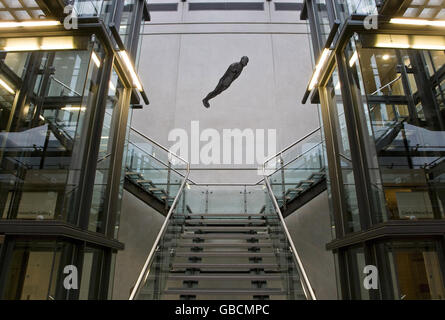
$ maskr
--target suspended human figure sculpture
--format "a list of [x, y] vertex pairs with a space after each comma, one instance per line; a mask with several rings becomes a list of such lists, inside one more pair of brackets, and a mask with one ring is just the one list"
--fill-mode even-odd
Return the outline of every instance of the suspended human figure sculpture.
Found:
[[248, 56], [243, 56], [240, 61], [235, 63], [231, 64], [225, 73], [219, 81], [215, 89], [211, 92], [203, 99], [203, 103], [206, 108], [210, 108], [209, 100], [214, 98], [224, 91], [229, 88], [233, 81], [237, 79], [240, 75], [244, 68], [248, 64], [249, 60]]

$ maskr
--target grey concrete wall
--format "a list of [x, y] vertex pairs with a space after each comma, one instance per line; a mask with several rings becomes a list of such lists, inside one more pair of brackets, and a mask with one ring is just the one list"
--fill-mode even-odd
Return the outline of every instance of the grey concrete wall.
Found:
[[123, 299], [125, 300], [129, 298], [131, 288], [135, 283], [140, 272], [164, 220], [165, 217], [128, 192], [124, 190], [122, 205], [118, 239], [125, 244], [125, 249], [118, 252], [116, 258], [114, 282], [112, 299], [117, 300]]
[[325, 245], [331, 241], [331, 223], [330, 219], [327, 192], [324, 192], [307, 204], [289, 216], [285, 220], [292, 238], [301, 258], [309, 279], [312, 285], [318, 299], [337, 299], [337, 288], [336, 283], [334, 258], [332, 252], [325, 249]]
[[[213, 128], [222, 133], [222, 129], [277, 129], [277, 152], [319, 126], [317, 111], [311, 104], [301, 105], [301, 101], [313, 69], [307, 23], [299, 20], [300, 11], [275, 11], [275, 3], [264, 1], [264, 11], [188, 11], [189, 2], [212, 2], [195, 0], [186, 2], [171, 0], [167, 2], [178, 2], [179, 10], [171, 12], [152, 12], [152, 20], [145, 25], [140, 59], [138, 67], [142, 81], [148, 93], [151, 104], [142, 110], [135, 110], [132, 126], [166, 146], [174, 144], [168, 141], [168, 134], [172, 129], [181, 128], [190, 132], [190, 122], [196, 120], [200, 122], [200, 129]], [[244, 54], [251, 58], [248, 66], [230, 88], [210, 102], [212, 107], [205, 110], [201, 101], [215, 86], [230, 64], [239, 60]], [[223, 180], [234, 175], [250, 182], [259, 181], [255, 171], [232, 174], [202, 171], [192, 175], [199, 181]], [[256, 167], [248, 164], [234, 167]], [[158, 0], [149, 3], [166, 3]], [[303, 2], [293, 0], [287, 2]], [[195, 165], [201, 168], [207, 166]]]

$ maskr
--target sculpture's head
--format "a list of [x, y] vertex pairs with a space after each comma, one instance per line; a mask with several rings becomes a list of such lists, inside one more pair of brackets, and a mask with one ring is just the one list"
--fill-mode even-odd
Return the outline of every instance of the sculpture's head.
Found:
[[243, 66], [246, 66], [248, 64], [249, 60], [250, 59], [246, 56], [244, 56], [240, 59], [242, 60], [240, 61]]

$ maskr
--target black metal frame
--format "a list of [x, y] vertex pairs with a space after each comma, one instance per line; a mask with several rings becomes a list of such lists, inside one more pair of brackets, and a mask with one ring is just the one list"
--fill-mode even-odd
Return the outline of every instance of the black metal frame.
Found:
[[[116, 49], [116, 45], [122, 43], [119, 36], [109, 31], [111, 26], [107, 26], [98, 18], [79, 18], [79, 29], [66, 31], [63, 27], [44, 27], [37, 30], [10, 30], [0, 33], [0, 38], [22, 37], [33, 36], [46, 36], [69, 35], [77, 37], [95, 35], [97, 41], [101, 43], [105, 52], [105, 58], [102, 62], [99, 86], [91, 117], [83, 134], [87, 138], [83, 147], [82, 173], [79, 185], [82, 186], [78, 200], [77, 219], [69, 222], [49, 221], [0, 220], [0, 234], [6, 235], [5, 242], [0, 248], [0, 296], [4, 288], [6, 272], [10, 260], [5, 258], [13, 247], [15, 238], [24, 236], [30, 239], [39, 239], [43, 237], [62, 239], [73, 244], [73, 251], [69, 259], [71, 263], [79, 267], [79, 276], [81, 275], [83, 262], [82, 246], [96, 246], [103, 251], [103, 259], [100, 274], [100, 286], [94, 298], [107, 299], [112, 258], [113, 253], [124, 248], [123, 244], [114, 239], [114, 226], [116, 222], [116, 212], [118, 208], [118, 193], [121, 186], [122, 165], [128, 116], [130, 104], [139, 104], [138, 92], [130, 89], [132, 85], [131, 77]], [[102, 126], [104, 118], [109, 79], [113, 68], [126, 88], [122, 102], [115, 111], [118, 115], [113, 122], [115, 143], [110, 160], [111, 166], [109, 172], [104, 210], [107, 216], [103, 217], [104, 226], [100, 233], [88, 231], [88, 222], [90, 213]], [[136, 57], [139, 43], [140, 31], [140, 26], [143, 20], [149, 20], [148, 8], [145, 0], [137, 0], [126, 48], [130, 56]], [[63, 21], [63, 7], [64, 3], [42, 0], [38, 3], [43, 6], [47, 14]], [[124, 1], [116, 1], [112, 17], [112, 25], [119, 27], [123, 9]], [[78, 291], [57, 293], [56, 299], [78, 299]]]
[[[392, 288], [388, 281], [389, 271], [386, 260], [379, 256], [375, 245], [381, 241], [427, 238], [440, 244], [443, 251], [445, 235], [445, 221], [441, 220], [423, 221], [388, 221], [380, 224], [375, 218], [376, 209], [373, 202], [369, 183], [370, 179], [365, 147], [367, 142], [365, 136], [362, 110], [358, 104], [361, 99], [361, 92], [356, 92], [352, 84], [353, 76], [347, 62], [344, 51], [354, 33], [363, 34], [402, 34], [443, 36], [443, 30], [431, 28], [420, 29], [414, 26], [400, 26], [387, 23], [388, 16], [380, 16], [379, 30], [368, 30], [364, 28], [363, 22], [364, 16], [353, 16], [344, 22], [334, 41], [333, 50], [330, 58], [321, 72], [319, 80], [319, 89], [313, 90], [310, 101], [315, 104], [322, 102], [321, 115], [323, 123], [326, 145], [329, 177], [333, 214], [333, 223], [335, 224], [336, 238], [325, 247], [337, 256], [338, 279], [340, 284], [339, 292], [342, 298], [353, 299], [349, 274], [349, 266], [347, 255], [350, 248], [358, 245], [364, 248], [366, 263], [379, 266], [382, 275], [380, 283], [384, 286], [379, 290], [371, 290], [370, 299], [394, 299]], [[345, 199], [339, 158], [337, 153], [338, 147], [335, 136], [337, 128], [334, 119], [335, 115], [328, 106], [326, 87], [336, 67], [342, 85], [341, 89], [352, 158], [352, 167], [354, 175], [362, 231], [351, 233], [346, 232]], [[315, 14], [312, 0], [306, 0], [302, 14], [302, 18], [308, 18], [312, 33], [313, 46], [316, 58], [324, 47], [320, 40], [320, 31], [315, 22]], [[326, 0], [329, 19], [332, 27], [336, 18], [331, 0]], [[388, 7], [389, 1], [385, 1], [386, 6], [381, 6], [379, 10], [387, 15], [391, 15], [398, 10], [398, 6]], [[445, 269], [443, 263], [444, 252], [439, 252], [442, 265], [442, 275], [445, 276]], [[407, 97], [397, 97], [405, 101]]]

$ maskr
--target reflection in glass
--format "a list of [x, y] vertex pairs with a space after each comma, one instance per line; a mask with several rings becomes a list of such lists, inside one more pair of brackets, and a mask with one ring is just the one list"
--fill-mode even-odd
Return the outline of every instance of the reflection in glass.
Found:
[[97, 248], [89, 247], [85, 247], [83, 254], [83, 259], [82, 274], [80, 282], [79, 295], [79, 300], [99, 299], [99, 290], [102, 270], [103, 258], [104, 255], [102, 250]]
[[347, 254], [349, 271], [348, 273], [350, 285], [351, 299], [370, 300], [370, 294], [369, 290], [365, 289], [363, 285], [366, 274], [363, 271], [367, 264], [365, 259], [364, 248], [362, 247], [355, 247], [348, 249]]
[[445, 157], [445, 107], [444, 103], [445, 55], [444, 51], [407, 50], [395, 49], [361, 48], [359, 52], [361, 73], [369, 110], [373, 134], [389, 217], [391, 219], [444, 219], [445, 191]]
[[107, 185], [112, 167], [112, 157], [114, 145], [116, 144], [115, 135], [117, 132], [121, 107], [123, 103], [125, 88], [119, 79], [117, 74], [113, 69], [109, 86], [104, 119], [100, 140], [99, 153], [95, 179], [92, 204], [90, 214], [88, 229], [92, 231], [103, 232], [103, 223], [107, 188]]
[[394, 299], [411, 300], [431, 300], [429, 299], [441, 300], [445, 299], [445, 289], [443, 281], [442, 271], [440, 265], [441, 264], [438, 252], [438, 246], [433, 242], [399, 242], [385, 243], [380, 245], [383, 249], [383, 251], [391, 265], [391, 273], [393, 277], [393, 284], [396, 295]]
[[361, 230], [361, 223], [359, 214], [355, 184], [355, 180], [352, 168], [351, 152], [349, 144], [349, 135], [347, 129], [344, 106], [341, 91], [341, 84], [339, 79], [337, 70], [335, 69], [332, 75], [331, 79], [326, 87], [327, 101], [331, 114], [333, 114], [332, 124], [336, 131], [334, 134], [337, 140], [338, 149], [337, 154], [338, 161], [340, 164], [342, 176], [343, 190], [344, 198], [346, 206], [346, 210], [347, 224], [346, 228], [347, 232], [353, 232]]
[[51, 278], [51, 274], [55, 258], [54, 251], [54, 242], [16, 242], [9, 264], [4, 292], [3, 299], [8, 300], [48, 300], [48, 290], [50, 286]]
[[[0, 58], [1, 69], [0, 78], [13, 89], [10, 93], [4, 86], [0, 86], [0, 215], [1, 219], [21, 219], [40, 220], [55, 219], [76, 222], [77, 210], [77, 198], [80, 194], [80, 173], [83, 167], [83, 152], [86, 146], [85, 122], [89, 121], [95, 101], [100, 68], [98, 64], [103, 58], [98, 44], [95, 51], [83, 50], [76, 51], [1, 53]], [[30, 72], [24, 73], [24, 68]], [[96, 59], [91, 59], [94, 54]]]

